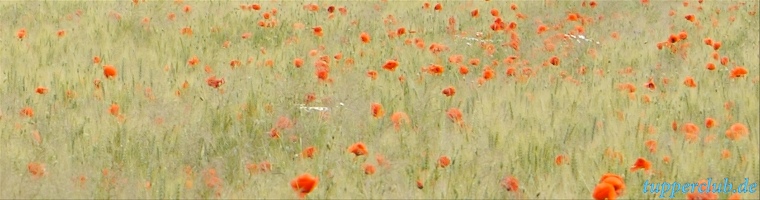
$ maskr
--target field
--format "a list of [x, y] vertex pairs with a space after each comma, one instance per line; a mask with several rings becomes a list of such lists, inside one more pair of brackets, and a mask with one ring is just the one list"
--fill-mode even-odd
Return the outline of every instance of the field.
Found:
[[[646, 1], [498, 1], [309, 1], [138, 1], [10, 1], [0, 3], [0, 61], [0, 199], [208, 198], [241, 199], [261, 198], [354, 199], [522, 199], [659, 198], [659, 194], [643, 193], [645, 182], [693, 182], [727, 178], [737, 186], [747, 178], [751, 184], [760, 181], [760, 37], [757, 1]], [[677, 193], [675, 198], [760, 198], [760, 193]], [[603, 175], [619, 175], [614, 183]]]

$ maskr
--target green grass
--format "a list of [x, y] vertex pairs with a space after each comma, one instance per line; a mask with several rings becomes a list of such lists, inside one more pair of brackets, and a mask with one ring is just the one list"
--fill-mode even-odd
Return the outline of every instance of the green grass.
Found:
[[[622, 198], [657, 198], [641, 192], [643, 182], [694, 182], [708, 178], [729, 178], [736, 185], [746, 177], [754, 184], [760, 179], [759, 118], [758, 58], [759, 33], [756, 1], [731, 9], [738, 1], [705, 1], [697, 12], [695, 0], [686, 8], [678, 1], [654, 1], [645, 7], [638, 1], [599, 1], [597, 8], [581, 7], [581, 1], [516, 1], [517, 11], [510, 10], [508, 1], [442, 1], [443, 11], [422, 10], [423, 1], [379, 2], [320, 1], [318, 13], [304, 11], [305, 2], [261, 1], [262, 11], [241, 11], [239, 1], [195, 2], [147, 1], [135, 6], [130, 2], [69, 2], [13, 1], [0, 4], [0, 43], [4, 46], [0, 58], [0, 198], [44, 199], [59, 198], [215, 198], [215, 190], [205, 186], [203, 175], [205, 170], [214, 168], [222, 180], [220, 198], [296, 198], [289, 181], [303, 172], [319, 177], [318, 187], [306, 198], [531, 198], [568, 199], [589, 198], [602, 173], [622, 174], [627, 188]], [[584, 26], [586, 36], [601, 44], [553, 40], [557, 48], [552, 52], [544, 50], [544, 41], [581, 24], [564, 20], [571, 11], [594, 20]], [[505, 22], [517, 22], [520, 52], [501, 44], [510, 41], [509, 33], [491, 31], [490, 9], [498, 7]], [[478, 31], [490, 36], [496, 49], [491, 57], [476, 43], [469, 44], [446, 32], [449, 18], [456, 19], [455, 29], [472, 38]], [[688, 32], [687, 46], [685, 58], [655, 45], [680, 31]], [[686, 142], [683, 132], [671, 130], [671, 122], [697, 124], [701, 129], [699, 142]], [[458, 54], [482, 60], [463, 76], [447, 57]], [[321, 55], [330, 57], [330, 85], [317, 81], [314, 64]], [[732, 62], [725, 66], [710, 57], [713, 49], [702, 42], [707, 36], [723, 43], [719, 56], [728, 56]], [[331, 106], [328, 117], [298, 109], [310, 92], [318, 98], [308, 106]], [[750, 135], [734, 142], [723, 134], [733, 123], [743, 123]], [[507, 67], [530, 67], [536, 74], [525, 81], [505, 75]], [[295, 121], [293, 128], [281, 130], [279, 140], [268, 135], [281, 115]], [[262, 13], [277, 7], [276, 27], [264, 28], [257, 25]], [[412, 121], [396, 132], [389, 116], [396, 111], [407, 113]], [[639, 156], [652, 162], [652, 175], [628, 170]], [[462, 111], [466, 128], [459, 127], [446, 118], [446, 110], [455, 107]], [[359, 140], [368, 145], [369, 155], [356, 158], [345, 149]], [[245, 164], [271, 161], [273, 171], [249, 174]], [[507, 192], [499, 183], [508, 175], [519, 180], [520, 192]], [[478, 86], [483, 69], [495, 59], [496, 77]], [[35, 179], [26, 168], [30, 162], [44, 163], [46, 174]], [[434, 62], [445, 67], [443, 75], [437, 77], [420, 70]], [[371, 116], [370, 103], [382, 103], [386, 114], [378, 120]], [[750, 71], [746, 77], [729, 79], [729, 70], [742, 65]], [[115, 80], [103, 76], [102, 64], [114, 65], [119, 70]], [[634, 101], [617, 87], [626, 82], [637, 86]], [[219, 89], [210, 88], [205, 81], [211, 74], [226, 81]], [[331, 5], [349, 9], [345, 16], [336, 11], [333, 19], [328, 19], [326, 8]], [[312, 160], [297, 156], [308, 146], [315, 146], [318, 152]], [[386, 33], [402, 27], [416, 32], [389, 39]], [[436, 55], [427, 50], [431, 43], [445, 44], [449, 50]], [[393, 72], [380, 68], [389, 59], [397, 59], [401, 65]], [[436, 168], [436, 160], [443, 155], [451, 157], [451, 167]], [[378, 167], [377, 174], [365, 175], [361, 164], [370, 162]], [[422, 38], [425, 49], [403, 44], [406, 39]], [[123, 121], [107, 112], [113, 102], [119, 105]], [[604, 156], [607, 149], [623, 154], [622, 163]], [[643, 143], [650, 139], [658, 142], [658, 150], [651, 154]], [[687, 75], [695, 79], [699, 87], [689, 89], [682, 82]], [[383, 155], [391, 164], [389, 168], [378, 166], [374, 156]], [[559, 66], [541, 66], [554, 55], [562, 59]], [[718, 125], [708, 130], [703, 124], [706, 117], [716, 118]], [[563, 27], [535, 34], [539, 24]], [[313, 26], [323, 26], [325, 36], [317, 38], [311, 32]], [[522, 64], [508, 65], [501, 61], [514, 54]], [[456, 95], [447, 98], [440, 91], [449, 86], [456, 88]], [[555, 166], [556, 155], [567, 155], [567, 165]], [[684, 19], [685, 14], [695, 14], [702, 28]], [[35, 111], [31, 118], [18, 114], [27, 105]], [[359, 38], [360, 32], [367, 32], [373, 40], [364, 45]], [[652, 77], [658, 87], [652, 91], [643, 86]], [[16, 37], [16, 31], [24, 27], [28, 33], [22, 41]], [[193, 36], [180, 35], [181, 27], [192, 27]], [[46, 95], [34, 93], [38, 85], [50, 88]], [[366, 77], [367, 70], [377, 70], [377, 81]], [[562, 72], [579, 81], [577, 85], [560, 77]], [[195, 67], [186, 62], [194, 55], [201, 60]], [[305, 60], [302, 68], [293, 67], [295, 57]], [[234, 70], [229, 64], [233, 58], [244, 64]], [[307, 53], [322, 46], [319, 56], [311, 57]], [[718, 67], [712, 72], [703, 67], [710, 61]], [[34, 142], [33, 131], [39, 131], [43, 142]], [[723, 149], [731, 151], [731, 158], [721, 159]], [[758, 193], [741, 194], [743, 198], [759, 198]], [[479, 18], [469, 16], [472, 9], [480, 9]], [[93, 65], [92, 56], [101, 56], [102, 63]], [[190, 14], [181, 12], [184, 5], [193, 6]], [[525, 13], [528, 19], [516, 19], [515, 12]], [[588, 67], [586, 75], [577, 73], [580, 66]], [[67, 34], [60, 38], [54, 33], [62, 28]], [[166, 18], [170, 12], [177, 13], [174, 22]], [[305, 30], [295, 30], [295, 23], [305, 24]], [[425, 183], [425, 189], [416, 188], [417, 179]], [[730, 110], [723, 108], [726, 101], [734, 102]], [[77, 185], [79, 176], [87, 177], [83, 185]], [[652, 103], [641, 102], [644, 95], [651, 97]], [[383, 23], [392, 14], [396, 23]], [[150, 18], [149, 26], [140, 23], [144, 17]], [[93, 81], [100, 80], [103, 88], [97, 89]], [[633, 74], [619, 73], [630, 66]], [[716, 137], [712, 142], [704, 142], [710, 134]], [[662, 162], [664, 156], [672, 157], [671, 163]], [[184, 171], [187, 166], [193, 170], [189, 177]], [[214, 70], [209, 74], [203, 70], [207, 65]], [[149, 87], [155, 99], [145, 95]], [[271, 58], [273, 67], [263, 65]], [[250, 31], [252, 38], [240, 37]], [[341, 52], [341, 61], [332, 57]], [[609, 37], [617, 31], [619, 39]], [[111, 16], [120, 13], [120, 21]], [[221, 45], [230, 40], [230, 48]], [[297, 43], [285, 42], [296, 37]]]

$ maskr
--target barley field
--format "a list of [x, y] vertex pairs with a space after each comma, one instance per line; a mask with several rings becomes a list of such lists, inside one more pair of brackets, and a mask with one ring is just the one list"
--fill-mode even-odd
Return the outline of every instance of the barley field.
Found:
[[[427, 1], [135, 1], [0, 1], [0, 137], [0, 198], [9, 199], [376, 199], [659, 199], [659, 194], [642, 192], [647, 182], [694, 182], [729, 179], [736, 186], [747, 178], [751, 184], [760, 181], [760, 70], [758, 1], [712, 0], [645, 0]], [[675, 193], [676, 199], [759, 199], [760, 193]]]

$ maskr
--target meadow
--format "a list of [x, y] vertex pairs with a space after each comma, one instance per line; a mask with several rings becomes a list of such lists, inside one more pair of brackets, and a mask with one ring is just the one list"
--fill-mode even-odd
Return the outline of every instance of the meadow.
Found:
[[[760, 37], [757, 1], [713, 0], [658, 1], [654, 0], [608, 1], [376, 1], [135, 1], [0, 1], [0, 124], [0, 198], [7, 199], [186, 199], [209, 198], [238, 199], [270, 198], [275, 199], [589, 199], [593, 198], [652, 199], [659, 195], [641, 193], [644, 182], [697, 182], [709, 178], [756, 182], [760, 181], [760, 68]], [[760, 193], [677, 194], [676, 198], [759, 199]]]

